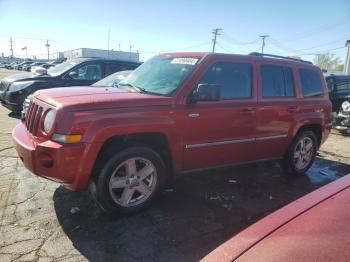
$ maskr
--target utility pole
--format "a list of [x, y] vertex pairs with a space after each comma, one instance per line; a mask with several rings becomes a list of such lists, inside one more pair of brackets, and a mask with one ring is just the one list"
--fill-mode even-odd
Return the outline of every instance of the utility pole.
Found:
[[49, 40], [46, 40], [46, 45], [45, 45], [47, 49], [48, 61], [50, 59], [50, 55], [49, 50], [50, 47]]
[[220, 28], [215, 28], [215, 30], [214, 28], [212, 32], [214, 35], [214, 39], [212, 39], [213, 43], [212, 53], [213, 51], [213, 53], [215, 52], [215, 48], [217, 39], [217, 36], [221, 34], [219, 32], [223, 30]]
[[107, 53], [107, 57], [109, 58], [110, 42], [110, 28], [108, 29], [108, 33], [107, 46], [108, 46], [107, 49], [108, 50]]
[[129, 53], [129, 60], [131, 60], [131, 56], [132, 44], [130, 42]]
[[269, 37], [269, 35], [262, 35], [260, 36], [262, 39], [262, 40], [261, 54], [264, 54], [265, 40], [265, 38]]
[[13, 41], [11, 36], [10, 38], [10, 48], [11, 56], [13, 59]]

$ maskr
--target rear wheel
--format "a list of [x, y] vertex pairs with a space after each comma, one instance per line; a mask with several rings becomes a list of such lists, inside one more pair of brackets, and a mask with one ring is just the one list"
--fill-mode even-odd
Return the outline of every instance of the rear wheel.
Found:
[[115, 154], [105, 165], [99, 175], [97, 180], [96, 191], [96, 199], [99, 206], [102, 210], [113, 215], [122, 214], [129, 214], [138, 212], [149, 206], [163, 187], [165, 179], [165, 167], [161, 158], [158, 153], [148, 148], [142, 147], [132, 147]]
[[318, 145], [317, 139], [315, 135], [312, 131], [306, 130], [299, 133], [296, 137], [289, 149], [285, 157], [284, 161], [284, 165], [287, 172], [291, 174], [302, 174], [306, 172], [310, 168], [313, 163], [315, 158]]

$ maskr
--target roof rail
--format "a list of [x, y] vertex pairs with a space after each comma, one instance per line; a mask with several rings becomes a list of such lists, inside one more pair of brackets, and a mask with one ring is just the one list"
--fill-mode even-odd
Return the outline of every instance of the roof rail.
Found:
[[257, 56], [270, 57], [277, 58], [286, 59], [290, 60], [304, 63], [308, 64], [312, 64], [312, 62], [299, 59], [290, 57], [281, 56], [277, 55], [269, 54], [264, 53], [264, 54], [256, 52], [251, 52], [253, 53], [249, 53], [249, 55]]

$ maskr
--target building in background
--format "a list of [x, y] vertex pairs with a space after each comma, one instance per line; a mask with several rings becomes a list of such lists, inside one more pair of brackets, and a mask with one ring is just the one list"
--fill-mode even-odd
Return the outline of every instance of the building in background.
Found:
[[94, 57], [110, 59], [117, 59], [126, 60], [139, 61], [139, 53], [137, 52], [126, 52], [122, 51], [106, 50], [99, 49], [83, 48], [78, 48], [80, 49], [76, 49], [62, 52], [63, 54], [63, 58], [72, 59], [82, 57]]
[[345, 60], [344, 69], [344, 74], [346, 75], [350, 75], [350, 40], [347, 40], [346, 44], [347, 48], [347, 52]]

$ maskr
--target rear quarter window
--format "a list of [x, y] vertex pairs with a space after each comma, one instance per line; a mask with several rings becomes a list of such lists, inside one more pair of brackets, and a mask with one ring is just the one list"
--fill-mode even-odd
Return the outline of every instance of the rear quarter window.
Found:
[[324, 90], [320, 74], [316, 71], [308, 69], [299, 69], [300, 78], [301, 82], [303, 96], [306, 97], [310, 97], [319, 96], [323, 94]]

